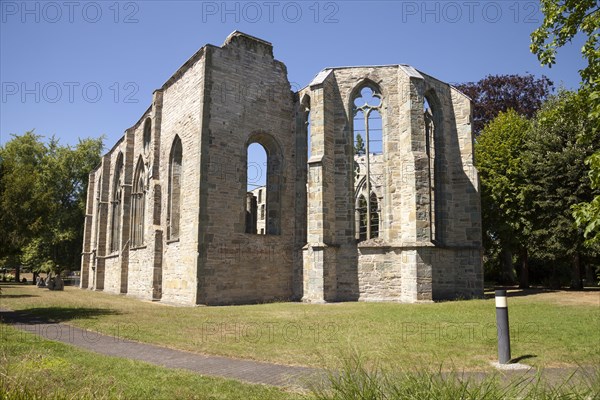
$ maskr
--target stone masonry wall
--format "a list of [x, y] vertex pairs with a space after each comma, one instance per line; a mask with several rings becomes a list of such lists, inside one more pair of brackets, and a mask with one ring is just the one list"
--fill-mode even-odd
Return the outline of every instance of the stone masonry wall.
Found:
[[[106, 253], [104, 257], [105, 267], [105, 281], [104, 290], [113, 293], [120, 293], [121, 283], [121, 263], [120, 257], [121, 253], [120, 249], [116, 251], [111, 251], [112, 231], [113, 210], [112, 203], [114, 199], [116, 164], [120, 154], [123, 160], [125, 159], [125, 150], [126, 144], [123, 140], [107, 155], [107, 159], [110, 164], [110, 178], [108, 184], [108, 205], [106, 233]], [[123, 218], [128, 218], [128, 216], [124, 216], [121, 207], [121, 227]], [[124, 206], [121, 202], [120, 207]]]
[[[483, 295], [480, 201], [477, 173], [473, 165], [470, 100], [453, 87], [405, 65], [332, 68], [321, 71], [309, 85], [294, 95], [291, 90], [285, 65], [274, 58], [271, 43], [236, 31], [219, 47], [207, 45], [198, 51], [153, 95], [151, 106], [90, 174], [83, 245], [81, 287], [177, 304], [238, 304], [277, 300], [332, 301], [392, 301], [411, 302]], [[357, 242], [353, 123], [353, 98], [367, 85], [381, 94], [383, 153], [372, 162], [376, 178], [372, 188], [379, 201], [379, 237]], [[246, 233], [247, 148], [250, 143], [262, 144], [268, 155], [264, 235]], [[177, 136], [182, 143], [180, 227], [178, 237], [169, 236], [169, 186], [171, 149]], [[143, 244], [132, 246], [132, 194], [137, 164], [144, 168], [144, 221]], [[119, 246], [111, 251], [115, 166], [120, 153], [124, 159]], [[432, 127], [428, 138], [423, 105], [425, 98], [430, 106]], [[310, 126], [310, 159], [307, 155], [308, 122]], [[145, 126], [151, 126], [150, 135], [144, 135]]]
[[[482, 294], [481, 260], [471, 255], [465, 263], [465, 253], [478, 255], [481, 243], [479, 199], [476, 172], [473, 167], [469, 99], [448, 85], [406, 66], [338, 68], [322, 72], [315, 80], [307, 94], [325, 99], [325, 108], [333, 107], [335, 118], [326, 122], [316, 112], [311, 122], [312, 126], [326, 125], [312, 133], [311, 142], [324, 146], [326, 160], [330, 141], [334, 142], [334, 167], [329, 173], [335, 175], [334, 184], [325, 186], [327, 176], [320, 182], [309, 183], [308, 227], [319, 226], [318, 221], [324, 219], [331, 223], [321, 225], [322, 237], [330, 237], [326, 244], [335, 250], [335, 268], [331, 265], [318, 268], [335, 274], [335, 299], [342, 300], [357, 298], [364, 300], [428, 301], [434, 296], [473, 296]], [[353, 170], [352, 100], [365, 85], [381, 93], [382, 103], [380, 109], [383, 128], [383, 166], [380, 204], [380, 237], [356, 245], [355, 234]], [[324, 217], [311, 212], [311, 189], [317, 193], [326, 190], [335, 192], [335, 207]], [[435, 152], [427, 149], [423, 102], [426, 96], [437, 118], [435, 129]], [[315, 257], [305, 257], [305, 295], [310, 292], [313, 300], [319, 298], [314, 291], [326, 290], [326, 285], [314, 281]], [[313, 144], [313, 153], [321, 150]], [[377, 189], [377, 181], [372, 184]]]
[[88, 288], [89, 284], [91, 255], [92, 257], [91, 248], [91, 244], [93, 224], [93, 219], [94, 215], [93, 211], [95, 182], [95, 173], [91, 172], [88, 177], [88, 185], [86, 197], [86, 202], [83, 239], [81, 265], [80, 284], [81, 288]]
[[[201, 204], [202, 215], [200, 224], [201, 264], [199, 271], [199, 302], [207, 304], [245, 303], [278, 299], [289, 299], [292, 295], [293, 251], [295, 219], [295, 165], [294, 106], [285, 66], [273, 58], [271, 45], [261, 40], [233, 33], [221, 48], [207, 46], [207, 85], [210, 89], [205, 100], [209, 102], [208, 128], [202, 135], [203, 166], [208, 172], [203, 177], [200, 190], [205, 192], [205, 208]], [[279, 192], [278, 201], [268, 197], [267, 222], [267, 235], [245, 234], [245, 219], [247, 146], [254, 141], [260, 142], [268, 153], [269, 173], [275, 178], [267, 183], [267, 192]]]
[[[144, 125], [148, 119], [153, 122], [153, 113], [151, 107], [130, 130], [133, 136], [133, 150], [130, 162], [132, 169], [132, 193], [137, 168], [140, 162], [143, 168], [144, 178], [144, 203], [143, 244], [134, 247], [130, 236], [127, 241], [129, 249], [128, 278], [128, 294], [148, 300], [152, 299], [152, 288], [154, 244], [154, 231], [152, 223], [153, 197], [153, 186], [151, 182], [155, 135], [151, 134], [150, 145], [144, 145]], [[154, 122], [151, 129], [154, 131]]]
[[[185, 304], [194, 304], [196, 300], [198, 282], [197, 278], [199, 206], [200, 176], [200, 143], [204, 97], [205, 57], [201, 54], [189, 67], [183, 76], [163, 88], [161, 136], [160, 176], [163, 195], [161, 205], [162, 214], [160, 220], [164, 232], [162, 274], [162, 301]], [[169, 238], [167, 234], [167, 224], [169, 160], [173, 143], [176, 135], [180, 138], [182, 145], [182, 159], [180, 225], [179, 239]]]

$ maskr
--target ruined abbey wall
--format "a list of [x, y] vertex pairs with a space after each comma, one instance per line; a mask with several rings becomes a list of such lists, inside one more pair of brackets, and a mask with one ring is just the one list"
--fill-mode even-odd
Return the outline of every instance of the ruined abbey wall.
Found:
[[[271, 43], [234, 31], [221, 47], [207, 45], [190, 58], [162, 87], [154, 92], [151, 106], [102, 159], [101, 164], [90, 174], [82, 259], [82, 287], [178, 304], [238, 304], [278, 300], [329, 301], [397, 301], [410, 302], [482, 295], [481, 230], [478, 179], [473, 163], [470, 100], [451, 86], [405, 65], [329, 68], [320, 72], [309, 85], [296, 93], [291, 90], [285, 65], [274, 58]], [[381, 147], [372, 157], [368, 175], [364, 168], [366, 156], [355, 156], [355, 101], [367, 87], [379, 100]], [[261, 144], [267, 153], [264, 234], [248, 226], [247, 149], [251, 143]], [[368, 234], [363, 231], [367, 214], [370, 228]], [[363, 205], [365, 195], [369, 198], [370, 212]], [[357, 173], [356, 162], [364, 165]]]
[[[202, 152], [208, 154], [201, 166], [207, 171], [202, 177], [200, 188], [202, 198], [200, 236], [201, 247], [199, 275], [202, 279], [199, 292], [200, 302], [212, 304], [254, 302], [290, 298], [292, 294], [293, 249], [296, 218], [294, 201], [295, 167], [294, 163], [296, 152], [292, 120], [294, 104], [285, 66], [273, 58], [272, 47], [268, 43], [242, 36], [234, 36], [221, 48], [209, 47], [207, 67], [210, 84], [207, 107], [210, 114], [203, 132]], [[267, 235], [245, 234], [246, 171], [247, 159], [246, 149], [253, 141], [262, 144], [269, 155], [268, 175], [272, 177], [269, 182], [270, 207], [267, 211]]]

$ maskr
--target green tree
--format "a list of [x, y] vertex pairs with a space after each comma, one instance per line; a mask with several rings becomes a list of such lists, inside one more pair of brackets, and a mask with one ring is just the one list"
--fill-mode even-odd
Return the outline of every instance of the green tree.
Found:
[[[359, 132], [356, 136], [356, 139], [354, 149], [354, 155], [358, 155], [359, 156], [364, 155], [366, 151], [364, 141]], [[358, 162], [354, 161], [354, 168], [355, 178], [358, 178], [360, 174], [360, 166]]]
[[[574, 37], [580, 33], [586, 36], [586, 41], [581, 51], [588, 64], [584, 69], [579, 71], [582, 78], [582, 87], [589, 87], [597, 92], [600, 84], [600, 51], [598, 45], [600, 35], [598, 31], [600, 27], [600, 6], [596, 0], [541, 0], [541, 10], [544, 15], [544, 19], [541, 26], [534, 31], [531, 35], [532, 42], [530, 48], [540, 61], [542, 65], [552, 66], [556, 61], [556, 55], [559, 48], [572, 41]], [[594, 97], [594, 111], [598, 111], [599, 98]], [[592, 130], [597, 131], [597, 126]]]
[[537, 78], [533, 74], [519, 75], [490, 75], [476, 82], [458, 83], [457, 88], [471, 98], [474, 102], [473, 113], [473, 133], [478, 136], [482, 129], [501, 112], [505, 112], [511, 109], [528, 118], [533, 118], [538, 110], [554, 89], [553, 82], [544, 76]]
[[[578, 225], [584, 228], [584, 237], [587, 239], [586, 244], [591, 247], [600, 246], [600, 196], [596, 196], [592, 201], [579, 203], [573, 206], [573, 214]], [[596, 189], [600, 189], [600, 152], [596, 152], [585, 161], [589, 168], [589, 177], [592, 188]]]
[[525, 149], [521, 156], [524, 183], [521, 194], [524, 218], [527, 222], [523, 229], [529, 238], [529, 246], [537, 258], [544, 260], [552, 265], [554, 275], [559, 275], [561, 271], [571, 270], [571, 288], [582, 289], [582, 271], [584, 264], [590, 272], [592, 264], [599, 265], [596, 249], [584, 246], [584, 238], [575, 223], [571, 208], [575, 204], [591, 201], [600, 192], [592, 188], [584, 161], [600, 148], [599, 138], [584, 142], [577, 140], [580, 135], [589, 133], [594, 127], [587, 117], [590, 105], [585, 94], [563, 91], [546, 102], [534, 120], [531, 130], [526, 139]]
[[44, 228], [45, 209], [47, 201], [45, 192], [38, 190], [38, 184], [47, 150], [45, 145], [41, 142], [40, 137], [32, 132], [28, 132], [21, 136], [15, 136], [0, 149], [0, 261], [4, 267], [17, 267], [17, 281], [19, 276], [20, 257], [22, 250], [32, 238], [40, 234]]
[[522, 287], [528, 287], [527, 239], [522, 216], [522, 208], [520, 197], [524, 185], [521, 158], [524, 144], [531, 125], [529, 120], [511, 109], [506, 112], [502, 112], [485, 127], [477, 139], [475, 146], [476, 162], [481, 182], [482, 214], [484, 237], [484, 245], [488, 254], [489, 264], [500, 264], [502, 283], [514, 283], [515, 277], [512, 258], [513, 253], [517, 251], [521, 258], [520, 282]]
[[364, 155], [366, 150], [365, 151], [365, 146], [364, 141], [359, 132], [356, 136], [356, 140], [354, 150], [354, 154], [357, 155]]
[[[598, 137], [600, 124], [600, 51], [599, 47], [600, 29], [600, 6], [596, 0], [541, 0], [541, 9], [544, 15], [542, 25], [531, 34], [531, 51], [536, 54], [542, 65], [552, 66], [555, 62], [558, 49], [568, 43], [579, 34], [585, 35], [586, 40], [581, 52], [588, 65], [580, 71], [582, 80], [580, 90], [590, 104], [587, 116], [591, 124], [590, 129], [579, 136], [579, 140], [586, 142], [592, 142]], [[591, 246], [600, 244], [600, 196], [593, 199], [573, 206], [573, 211], [578, 225], [584, 227], [584, 234]], [[600, 188], [600, 151], [587, 158], [586, 163], [589, 169], [589, 177], [594, 188]]]
[[53, 270], [60, 270], [66, 267], [71, 268], [79, 263], [83, 236], [83, 223], [85, 216], [85, 207], [87, 188], [88, 174], [99, 162], [102, 149], [102, 139], [92, 139], [80, 140], [76, 146], [60, 146], [56, 140], [52, 139], [49, 146], [49, 153], [45, 163], [42, 184], [51, 199], [49, 207], [48, 220], [49, 229], [45, 230], [44, 242], [51, 244], [51, 251], [46, 258], [54, 263]]
[[42, 137], [30, 131], [21, 136], [15, 136], [0, 149], [0, 227], [2, 235], [0, 240], [0, 259], [6, 264], [13, 266], [23, 265], [31, 268], [35, 271], [59, 271], [65, 268], [76, 268], [81, 252], [88, 172], [99, 163], [103, 145], [103, 138], [80, 140], [76, 146], [63, 146], [53, 137], [45, 144]]

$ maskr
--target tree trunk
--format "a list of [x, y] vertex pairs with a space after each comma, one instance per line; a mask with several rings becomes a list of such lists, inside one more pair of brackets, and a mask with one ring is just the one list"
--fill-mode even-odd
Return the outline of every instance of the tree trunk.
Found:
[[576, 290], [583, 290], [583, 285], [581, 271], [581, 264], [580, 255], [577, 251], [573, 256], [572, 260], [571, 279], [571, 289]]
[[596, 283], [595, 270], [592, 264], [589, 261], [585, 263], [585, 267], [584, 268], [585, 270], [586, 282], [588, 286], [596, 286]]
[[502, 248], [501, 253], [501, 259], [502, 277], [503, 281], [502, 283], [511, 285], [515, 283], [516, 279], [515, 273], [512, 261], [512, 251], [506, 248]]
[[15, 269], [15, 282], [20, 282], [20, 266], [16, 266]]
[[529, 288], [529, 273], [528, 254], [528, 250], [525, 246], [521, 249], [520, 256], [521, 266], [520, 271], [519, 288], [526, 289], [524, 288]]

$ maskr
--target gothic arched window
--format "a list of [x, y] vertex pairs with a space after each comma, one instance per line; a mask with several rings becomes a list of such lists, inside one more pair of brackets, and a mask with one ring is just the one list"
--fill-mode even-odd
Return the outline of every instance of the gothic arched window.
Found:
[[151, 118], [147, 117], [144, 124], [143, 135], [143, 147], [145, 152], [148, 152], [149, 148], [150, 148], [151, 138], [152, 125]]
[[182, 164], [182, 143], [180, 137], [176, 136], [173, 142], [170, 155], [169, 164], [168, 210], [168, 239], [178, 239], [180, 234], [180, 218], [181, 196]]
[[112, 211], [111, 224], [111, 234], [110, 253], [119, 251], [120, 247], [121, 230], [122, 186], [123, 164], [123, 157], [122, 153], [119, 153], [115, 166], [113, 177], [112, 197], [111, 204]]
[[132, 211], [131, 218], [131, 247], [138, 247], [144, 245], [144, 230], [145, 208], [145, 168], [141, 156], [138, 161], [134, 176], [132, 196], [131, 207]]
[[94, 249], [98, 249], [99, 245], [99, 238], [100, 222], [101, 200], [102, 176], [100, 175], [97, 182], [96, 191], [96, 195], [95, 199], [96, 203], [96, 211], [94, 215], [95, 220], [94, 237]]
[[[245, 217], [245, 233], [279, 235], [281, 228], [281, 195], [283, 188], [282, 169], [283, 165], [282, 152], [280, 146], [270, 134], [260, 132], [252, 134], [247, 141], [246, 154], [247, 171], [246, 180]], [[259, 191], [261, 195], [262, 203], [257, 202]], [[258, 217], [264, 215], [264, 219]], [[262, 213], [264, 205], [264, 214]]]
[[426, 153], [429, 160], [428, 170], [429, 174], [429, 194], [430, 202], [429, 213], [431, 236], [432, 241], [442, 242], [442, 231], [441, 227], [443, 202], [442, 201], [442, 182], [444, 181], [443, 152], [442, 136], [441, 132], [442, 122], [441, 108], [437, 96], [433, 90], [430, 90], [425, 93], [423, 102], [424, 114], [425, 135]]
[[[378, 181], [382, 178], [375, 175], [373, 169], [373, 159], [383, 153], [383, 134], [381, 113], [382, 97], [376, 85], [367, 81], [356, 89], [352, 98], [354, 154], [355, 196], [364, 190], [364, 195], [360, 194], [355, 205], [356, 211], [359, 216], [356, 228], [357, 232], [356, 236], [358, 240], [372, 239], [379, 236], [379, 217], [377, 213], [367, 212], [367, 210], [379, 209], [376, 195], [374, 205], [370, 204], [373, 200], [372, 191], [373, 180]], [[359, 189], [359, 183], [364, 181], [364, 187]]]
[[[264, 234], [265, 223], [264, 220], [265, 209], [268, 205], [267, 168], [268, 157], [266, 149], [259, 142], [255, 142], [248, 145], [247, 150], [247, 180], [246, 225], [246, 233], [260, 234]], [[261, 218], [258, 217], [258, 211], [260, 207]], [[266, 193], [263, 199], [263, 191]]]

